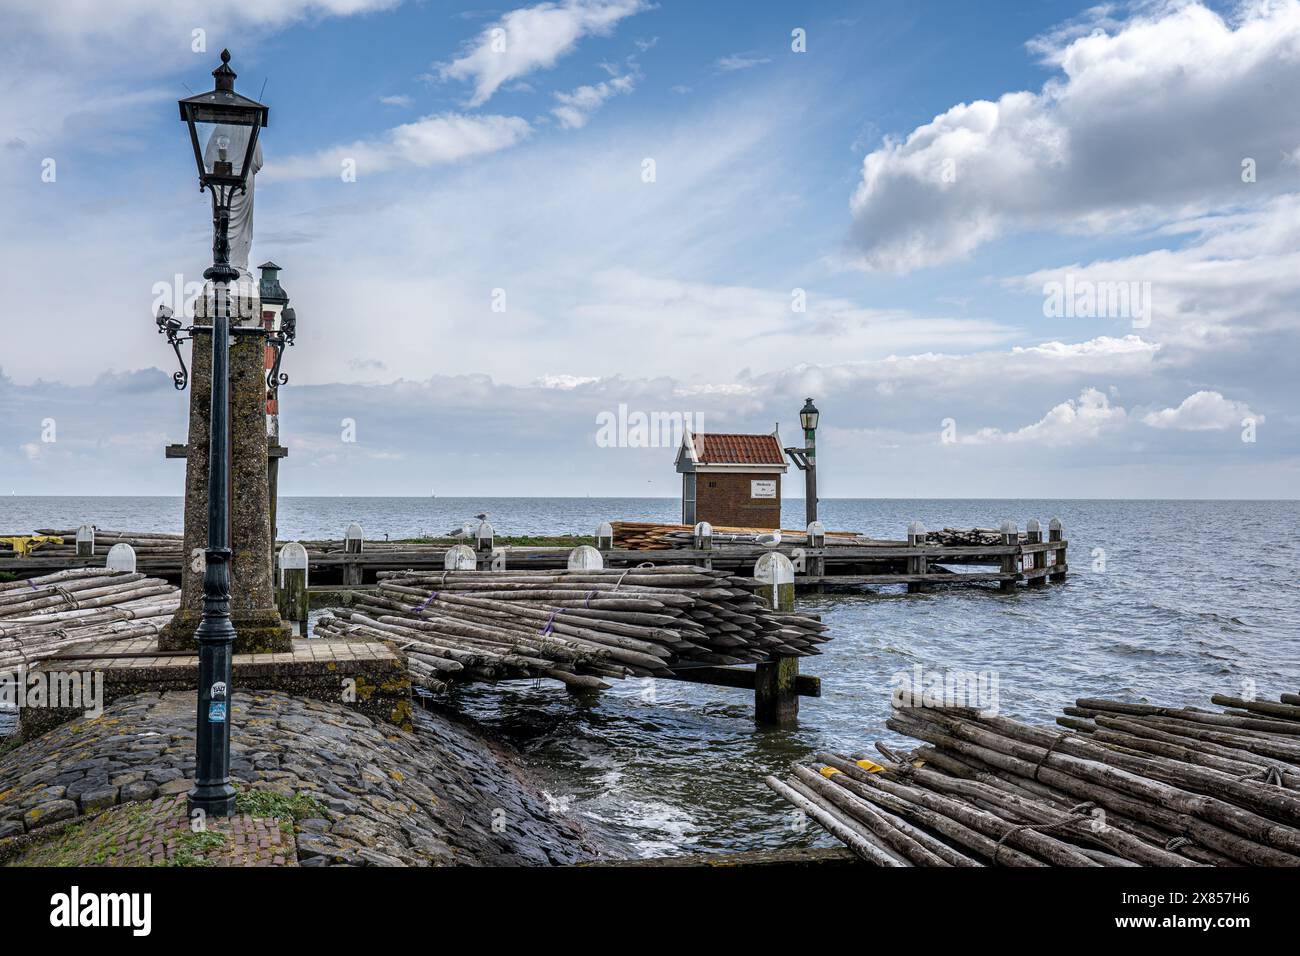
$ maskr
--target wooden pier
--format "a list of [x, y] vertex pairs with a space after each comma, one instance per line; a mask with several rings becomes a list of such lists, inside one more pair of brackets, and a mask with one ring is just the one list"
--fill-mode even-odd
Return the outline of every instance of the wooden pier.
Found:
[[[1023, 534], [1013, 523], [1005, 522], [996, 542], [964, 545], [937, 543], [915, 521], [899, 540], [862, 539], [861, 543], [843, 544], [824, 534], [772, 545], [729, 543], [696, 534], [691, 547], [651, 548], [618, 547], [608, 522], [591, 539], [607, 567], [677, 564], [710, 567], [752, 577], [760, 557], [775, 552], [784, 555], [794, 566], [796, 591], [901, 586], [917, 592], [956, 586], [989, 586], [1008, 594], [1019, 586], [1040, 587], [1066, 579], [1068, 545], [1061, 522], [1053, 518], [1045, 535], [1037, 519], [1030, 519]], [[550, 570], [566, 568], [573, 546], [526, 546], [499, 544], [490, 526], [463, 540], [391, 541], [364, 540], [355, 524], [344, 539], [300, 542], [306, 550], [314, 585], [336, 584], [350, 588], [374, 584], [382, 571], [443, 571], [449, 549], [467, 543], [476, 554], [476, 567], [500, 570]], [[180, 579], [183, 558], [180, 537], [100, 531], [79, 546], [43, 544], [26, 553], [0, 547], [0, 572], [22, 577], [81, 567], [102, 567], [112, 544], [127, 543], [135, 546], [139, 571], [170, 580]]]
[[[532, 572], [687, 567], [727, 575], [739, 586], [750, 588], [778, 613], [793, 610], [796, 591], [858, 590], [903, 586], [913, 593], [957, 586], [986, 587], [1005, 594], [1066, 579], [1068, 542], [1061, 521], [1052, 518], [1045, 535], [1038, 520], [1029, 520], [1024, 534], [1008, 519], [998, 531], [928, 532], [915, 521], [901, 540], [880, 540], [842, 533], [828, 534], [816, 521], [804, 532], [739, 535], [701, 523], [691, 529], [673, 525], [663, 539], [645, 547], [624, 547], [613, 524], [601, 524], [588, 546], [499, 545], [493, 528], [485, 520], [459, 540], [404, 542], [366, 541], [361, 526], [352, 523], [341, 541], [288, 542], [276, 552], [280, 615], [306, 637], [310, 607], [348, 608], [382, 603], [375, 584], [396, 575], [445, 575], [451, 572]], [[161, 577], [180, 578], [182, 557], [181, 536], [100, 531], [85, 525], [75, 532], [43, 531], [48, 540], [33, 548], [15, 535], [9, 553], [0, 552], [0, 572], [13, 579], [72, 569], [104, 567], [110, 550], [131, 551], [131, 569]], [[800, 697], [820, 696], [820, 679], [799, 672], [797, 653], [774, 652], [769, 659], [750, 658], [748, 667], [720, 655], [716, 661], [682, 662], [657, 677], [754, 691], [756, 721], [763, 724], [791, 724], [797, 717]], [[593, 678], [566, 675], [566, 684], [576, 692]], [[139, 676], [140, 664], [132, 664], [128, 672]], [[389, 636], [374, 632], [368, 640]]]

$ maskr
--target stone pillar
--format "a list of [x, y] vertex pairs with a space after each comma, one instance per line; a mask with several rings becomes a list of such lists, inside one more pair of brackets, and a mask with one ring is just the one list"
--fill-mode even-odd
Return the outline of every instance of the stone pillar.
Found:
[[[272, 542], [269, 490], [264, 338], [233, 332], [230, 358], [231, 432], [231, 614], [236, 633], [235, 654], [290, 650], [292, 629], [283, 622], [278, 611], [272, 571]], [[190, 426], [187, 453], [185, 529], [181, 608], [158, 640], [161, 650], [185, 650], [195, 647], [194, 634], [201, 618], [203, 598], [203, 553], [207, 546], [209, 431], [211, 387], [211, 338], [201, 329], [196, 329], [192, 355]], [[239, 310], [231, 329], [260, 324], [260, 306], [253, 285], [245, 283], [235, 307]], [[196, 305], [195, 326], [209, 325], [210, 290]]]

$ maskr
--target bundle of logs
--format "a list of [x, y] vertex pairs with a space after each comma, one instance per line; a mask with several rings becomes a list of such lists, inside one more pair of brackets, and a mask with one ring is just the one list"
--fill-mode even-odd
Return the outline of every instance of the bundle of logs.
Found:
[[[614, 548], [634, 550], [664, 550], [676, 548], [692, 548], [694, 541], [694, 530], [692, 526], [647, 522], [611, 521]], [[713, 544], [757, 544], [770, 537], [774, 529], [713, 526]], [[857, 544], [867, 540], [852, 532], [840, 531], [828, 531], [825, 537], [827, 546]], [[781, 542], [796, 545], [808, 545], [807, 531], [781, 529]]]
[[768, 786], [815, 820], [865, 861], [882, 866], [1300, 866], [1300, 695], [1285, 694], [1278, 703], [1217, 696], [1212, 701], [1230, 709], [1220, 712], [1080, 698], [1057, 722], [1068, 729], [1063, 733], [961, 708], [897, 707], [886, 726], [927, 743], [904, 757], [879, 743], [880, 761], [821, 753], [817, 769], [798, 765], [789, 779], [766, 778]]
[[407, 653], [412, 681], [432, 692], [444, 692], [450, 683], [550, 677], [576, 689], [607, 689], [606, 677], [666, 676], [695, 665], [730, 665], [818, 653], [827, 627], [813, 616], [771, 610], [757, 599], [754, 582], [720, 571], [675, 567], [643, 567], [585, 571], [451, 571], [435, 573], [381, 573], [378, 593], [356, 595], [355, 605], [316, 622], [317, 637], [393, 641]]
[[[182, 535], [153, 532], [138, 532], [106, 531], [95, 529], [94, 556], [104, 556], [115, 544], [124, 543], [131, 545], [139, 558], [170, 557], [180, 559], [183, 549], [183, 539]], [[41, 557], [71, 557], [76, 555], [76, 541], [77, 529], [38, 529], [34, 535], [47, 538], [62, 539], [32, 543], [32, 554]], [[6, 539], [23, 537], [19, 535], [0, 535], [0, 551], [12, 550], [12, 544]]]
[[180, 591], [161, 579], [150, 578], [143, 574], [111, 571], [101, 568], [84, 568], [64, 571], [31, 579], [0, 583], [0, 670], [33, 663], [86, 642], [121, 641], [157, 635], [180, 606]]
[[[993, 546], [1002, 544], [1002, 532], [996, 529], [978, 528], [966, 529], [945, 528], [927, 532], [925, 541], [929, 544], [944, 546], [959, 547]], [[1026, 539], [1026, 535], [1022, 533], [1018, 536], [1021, 541]]]

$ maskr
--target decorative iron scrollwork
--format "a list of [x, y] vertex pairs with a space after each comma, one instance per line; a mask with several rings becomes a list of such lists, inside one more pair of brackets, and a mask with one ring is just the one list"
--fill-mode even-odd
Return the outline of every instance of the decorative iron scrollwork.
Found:
[[[253, 327], [242, 327], [231, 329], [232, 335], [265, 335], [267, 344], [275, 350], [275, 360], [266, 380], [268, 389], [275, 392], [280, 386], [289, 383], [289, 376], [280, 370], [285, 348], [294, 346], [296, 339], [296, 316], [292, 308], [286, 308], [282, 313], [280, 330], [269, 330]], [[186, 390], [189, 380], [189, 374], [180, 347], [184, 343], [193, 340], [196, 327], [184, 325], [168, 306], [160, 306], [155, 320], [160, 334], [165, 335], [168, 343], [174, 350], [180, 369], [172, 375], [174, 386], [177, 390]]]
[[272, 392], [276, 392], [280, 386], [288, 383], [289, 377], [280, 370], [285, 348], [294, 346], [296, 338], [296, 314], [293, 308], [287, 307], [281, 313], [280, 330], [268, 333], [268, 343], [275, 351], [275, 359], [272, 367], [267, 376], [267, 387]]
[[166, 306], [160, 306], [156, 318], [159, 334], [165, 335], [169, 344], [173, 347], [180, 369], [172, 375], [174, 386], [177, 390], [186, 390], [189, 379], [189, 373], [184, 361], [180, 346], [184, 342], [191, 340], [192, 334], [188, 336], [183, 336], [178, 333], [185, 332], [192, 333], [192, 328], [186, 328], [180, 320], [174, 317], [173, 311]]

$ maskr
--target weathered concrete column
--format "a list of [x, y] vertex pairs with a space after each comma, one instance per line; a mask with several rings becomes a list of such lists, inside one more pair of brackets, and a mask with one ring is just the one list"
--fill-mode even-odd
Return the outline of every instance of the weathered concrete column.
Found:
[[[230, 355], [231, 437], [231, 612], [237, 635], [235, 653], [291, 650], [291, 628], [282, 621], [277, 608], [272, 569], [272, 542], [269, 491], [264, 340], [259, 336], [234, 334]], [[159, 640], [160, 650], [185, 650], [195, 647], [194, 634], [202, 614], [204, 554], [207, 546], [208, 476], [211, 374], [211, 337], [201, 329], [195, 329], [190, 387], [190, 425], [187, 455], [182, 606]], [[231, 326], [238, 328], [256, 323], [245, 318], [260, 315], [259, 302], [248, 284], [242, 297], [231, 301], [239, 312]], [[197, 302], [195, 325], [211, 325], [207, 313], [210, 292]]]

